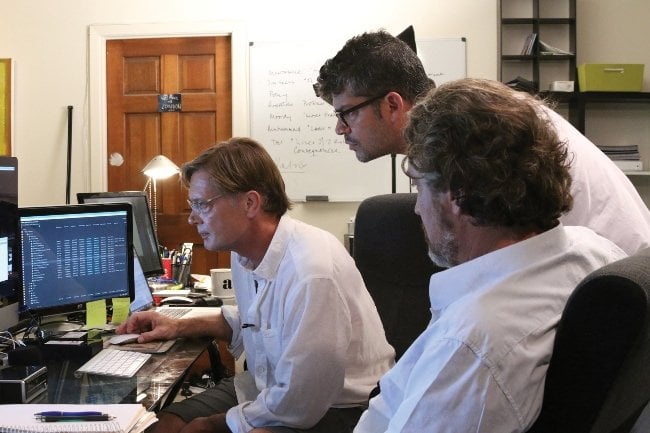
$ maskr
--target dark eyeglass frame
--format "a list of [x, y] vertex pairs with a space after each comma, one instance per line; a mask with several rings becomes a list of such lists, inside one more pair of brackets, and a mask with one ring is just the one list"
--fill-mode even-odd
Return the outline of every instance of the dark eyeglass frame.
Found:
[[389, 93], [384, 93], [386, 94], [379, 95], [368, 99], [358, 104], [344, 110], [335, 110], [334, 113], [337, 118], [348, 128], [350, 127], [345, 117], [349, 114], [362, 108], [373, 103], [378, 100], [383, 98]]

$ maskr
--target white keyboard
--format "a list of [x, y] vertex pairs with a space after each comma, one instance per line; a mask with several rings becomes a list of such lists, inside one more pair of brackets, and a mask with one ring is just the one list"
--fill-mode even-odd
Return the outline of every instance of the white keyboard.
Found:
[[170, 307], [166, 308], [160, 308], [155, 311], [159, 312], [167, 317], [174, 318], [178, 318], [182, 317], [192, 311], [190, 308], [174, 307]]
[[94, 356], [77, 370], [76, 373], [84, 373], [122, 377], [132, 377], [150, 358], [152, 354], [137, 352], [105, 348]]

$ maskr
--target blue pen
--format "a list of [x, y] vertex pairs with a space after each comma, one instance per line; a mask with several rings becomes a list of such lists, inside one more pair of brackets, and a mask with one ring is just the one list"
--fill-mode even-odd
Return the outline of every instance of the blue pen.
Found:
[[98, 415], [102, 415], [102, 412], [94, 411], [69, 412], [55, 411], [44, 411], [46, 412], [35, 413], [34, 415], [35, 417], [54, 416], [63, 416], [78, 417]]
[[74, 421], [106, 421], [112, 419], [110, 415], [99, 412], [92, 411], [74, 412], [50, 411], [46, 411], [34, 414], [35, 418], [45, 422]]

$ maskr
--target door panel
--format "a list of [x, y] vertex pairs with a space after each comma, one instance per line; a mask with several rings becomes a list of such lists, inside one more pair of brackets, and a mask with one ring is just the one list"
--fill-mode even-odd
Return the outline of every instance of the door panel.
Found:
[[[214, 143], [230, 138], [232, 134], [231, 93], [231, 37], [197, 37], [114, 40], [107, 41], [107, 85], [108, 155], [119, 153], [125, 162], [120, 165], [108, 165], [108, 191], [142, 190], [147, 180], [141, 170], [156, 154], [163, 154], [180, 166]], [[192, 272], [209, 274], [209, 268], [230, 266], [228, 253], [210, 253], [205, 250], [195, 228], [187, 223], [189, 208], [185, 201], [187, 194], [176, 177], [157, 182], [157, 227], [159, 242], [169, 248], [176, 248], [183, 242], [195, 243]], [[158, 95], [180, 93], [182, 108], [180, 112], [158, 112]]]

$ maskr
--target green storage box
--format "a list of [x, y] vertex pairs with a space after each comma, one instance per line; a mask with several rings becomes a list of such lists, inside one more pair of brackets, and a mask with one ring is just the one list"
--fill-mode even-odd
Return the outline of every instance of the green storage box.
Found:
[[578, 74], [579, 88], [581, 92], [593, 91], [606, 92], [641, 92], [643, 83], [644, 64], [582, 64], [578, 66]]

